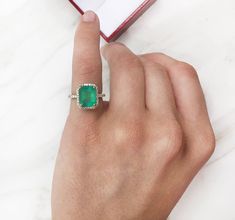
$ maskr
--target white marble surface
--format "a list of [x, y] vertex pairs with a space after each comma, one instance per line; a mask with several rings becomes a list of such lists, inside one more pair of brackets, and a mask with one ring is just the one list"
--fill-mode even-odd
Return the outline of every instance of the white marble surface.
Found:
[[[71, 71], [71, 59], [74, 31], [79, 16], [67, 0], [43, 0], [39, 1], [17, 0], [0, 0], [0, 219], [7, 220], [50, 220], [50, 187], [54, 162], [63, 126], [68, 110], [69, 102], [67, 95], [70, 89]], [[235, 220], [235, 0], [159, 0], [120, 40], [137, 52], [160, 51], [191, 63], [197, 68], [205, 93], [211, 118], [217, 137], [217, 148], [215, 154], [195, 179], [171, 215], [170, 220]], [[104, 65], [104, 80], [107, 92], [108, 77], [107, 66]]]

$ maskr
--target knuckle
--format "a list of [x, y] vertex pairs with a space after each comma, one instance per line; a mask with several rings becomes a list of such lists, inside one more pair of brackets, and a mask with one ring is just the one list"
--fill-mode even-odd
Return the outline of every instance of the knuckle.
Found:
[[175, 64], [173, 68], [175, 68], [173, 69], [181, 74], [181, 76], [197, 79], [198, 77], [197, 73], [194, 67], [191, 65], [187, 63], [183, 62], [177, 62], [177, 64]]
[[168, 145], [166, 149], [168, 154], [169, 158], [173, 158], [178, 155], [181, 150], [182, 146], [183, 138], [183, 132], [181, 127], [179, 123], [177, 122], [171, 122], [167, 127], [167, 134], [166, 134], [168, 138]]
[[192, 144], [191, 149], [191, 154], [189, 151], [189, 157], [190, 157], [192, 162], [196, 164], [194, 165], [200, 165], [200, 166], [206, 163], [210, 158], [214, 152], [216, 143], [215, 136], [213, 131], [211, 128], [202, 131], [199, 133], [198, 133], [196, 138]]
[[166, 56], [164, 53], [160, 52], [154, 52], [156, 53], [151, 53], [145, 54], [147, 59], [148, 58], [155, 60], [153, 59], [157, 59], [157, 58]]
[[131, 54], [120, 54], [120, 58], [119, 59], [122, 64], [122, 65], [124, 68], [133, 69], [138, 69], [142, 68], [142, 64], [138, 58], [138, 57], [130, 55]]
[[112, 60], [120, 60], [118, 61], [122, 64], [123, 68], [138, 68], [142, 67], [142, 64], [138, 57], [129, 52], [128, 51], [124, 45], [120, 43], [112, 43], [105, 49], [107, 53], [108, 52], [110, 59], [112, 56]]
[[[146, 60], [147, 60], [154, 62], [155, 64], [162, 63], [160, 62], [166, 58], [170, 58], [165, 54], [160, 52], [157, 52], [153, 53], [149, 53], [141, 55], [141, 59], [142, 58]], [[172, 60], [173, 63], [176, 63], [177, 61]]]
[[155, 52], [157, 53], [152, 53], [151, 55], [158, 58], [158, 57], [162, 57], [166, 56], [164, 53], [160, 52]]
[[77, 44], [81, 44], [83, 42], [94, 42], [95, 37], [94, 39], [94, 37], [93, 30], [89, 28], [85, 28], [84, 30], [84, 27], [82, 31], [81, 28], [81, 26], [79, 25], [76, 30], [75, 32], [74, 39], [74, 43]]
[[146, 72], [152, 73], [166, 75], [166, 76], [168, 75], [167, 71], [164, 66], [163, 66], [152, 61], [148, 61], [150, 60], [146, 61], [145, 60], [144, 65], [146, 69], [146, 70], [150, 70]]
[[87, 58], [83, 57], [80, 57], [80, 62], [79, 60], [80, 65], [77, 67], [80, 68], [76, 71], [79, 71], [79, 75], [82, 76], [88, 76], [95, 75], [101, 71], [101, 67], [99, 63], [92, 63], [92, 66], [91, 64], [90, 59], [86, 57]]
[[157, 63], [147, 59], [145, 59], [144, 62], [145, 67], [149, 69], [155, 69], [156, 71], [156, 69], [160, 71], [165, 72], [166, 70], [163, 66]]
[[202, 161], [206, 161], [209, 160], [209, 159], [212, 155], [214, 153], [216, 142], [215, 136], [213, 131], [212, 129], [208, 131], [203, 133], [200, 138], [201, 140], [201, 145], [202, 147], [200, 157]]
[[140, 147], [141, 144], [143, 140], [143, 132], [141, 124], [141, 122], [135, 121], [121, 121], [116, 127], [115, 125], [114, 136], [114, 142], [118, 144], [117, 145], [126, 147], [127, 145], [131, 147]]
[[164, 122], [164, 125], [161, 126], [160, 136], [159, 134], [155, 136], [154, 141], [155, 139], [154, 144], [157, 144], [157, 147], [159, 147], [161, 152], [163, 153], [165, 158], [167, 158], [167, 160], [171, 160], [180, 153], [182, 147], [183, 139], [183, 131], [180, 125], [177, 121], [170, 121], [168, 122]]

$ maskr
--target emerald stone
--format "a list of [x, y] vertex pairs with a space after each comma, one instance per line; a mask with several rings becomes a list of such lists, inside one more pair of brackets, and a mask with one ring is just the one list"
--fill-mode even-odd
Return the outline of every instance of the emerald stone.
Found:
[[81, 85], [77, 92], [78, 97], [78, 103], [80, 107], [86, 109], [90, 109], [95, 108], [98, 104], [98, 96], [97, 89], [96, 85], [90, 84], [84, 84], [86, 85]]

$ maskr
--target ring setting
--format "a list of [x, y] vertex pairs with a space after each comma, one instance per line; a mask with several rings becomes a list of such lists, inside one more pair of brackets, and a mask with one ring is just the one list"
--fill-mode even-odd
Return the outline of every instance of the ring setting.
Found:
[[69, 98], [78, 100], [77, 101], [77, 105], [78, 105], [80, 109], [86, 110], [90, 110], [95, 109], [98, 107], [99, 103], [99, 98], [101, 98], [105, 97], [105, 94], [99, 94], [98, 89], [98, 87], [94, 84], [81, 84], [76, 91], [76, 94], [73, 94], [69, 95]]

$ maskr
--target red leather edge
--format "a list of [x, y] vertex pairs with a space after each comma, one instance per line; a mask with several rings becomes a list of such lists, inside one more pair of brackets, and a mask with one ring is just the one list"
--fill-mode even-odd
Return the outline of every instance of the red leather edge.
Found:
[[[124, 32], [142, 15], [156, 0], [145, 0], [128, 18], [109, 36], [107, 36], [101, 31], [100, 33], [103, 38], [108, 42], [114, 41], [115, 40]], [[84, 14], [84, 11], [73, 1], [75, 0], [69, 0], [74, 7], [82, 14]]]

